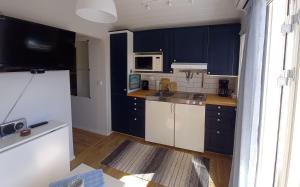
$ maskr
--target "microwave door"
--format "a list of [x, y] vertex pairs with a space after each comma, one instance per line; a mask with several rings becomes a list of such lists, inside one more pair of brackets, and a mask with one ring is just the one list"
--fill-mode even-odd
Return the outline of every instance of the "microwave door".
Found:
[[140, 70], [152, 70], [153, 68], [153, 64], [152, 62], [153, 58], [151, 57], [136, 57], [135, 60], [135, 69]]

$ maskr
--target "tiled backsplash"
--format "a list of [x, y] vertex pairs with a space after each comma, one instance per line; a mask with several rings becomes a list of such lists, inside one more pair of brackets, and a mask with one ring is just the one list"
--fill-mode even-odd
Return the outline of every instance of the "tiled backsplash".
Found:
[[156, 87], [156, 80], [160, 80], [162, 78], [169, 78], [171, 82], [176, 82], [177, 84], [177, 91], [191, 92], [204, 93], [216, 93], [218, 92], [219, 82], [218, 84], [219, 79], [224, 79], [229, 80], [229, 88], [230, 90], [235, 92], [236, 91], [237, 83], [237, 77], [228, 77], [214, 76], [210, 76], [205, 73], [204, 76], [203, 88], [202, 85], [202, 73], [198, 74], [194, 73], [194, 75], [192, 79], [188, 81], [187, 82], [185, 73], [181, 72], [174, 72], [174, 74], [142, 74], [142, 80], [148, 80], [149, 82], [149, 88], [151, 89], [155, 89]]

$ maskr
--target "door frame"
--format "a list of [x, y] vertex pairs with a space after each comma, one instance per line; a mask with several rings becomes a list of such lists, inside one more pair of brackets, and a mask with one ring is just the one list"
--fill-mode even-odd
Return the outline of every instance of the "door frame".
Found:
[[277, 147], [280, 124], [282, 101], [282, 89], [278, 84], [278, 78], [284, 69], [286, 41], [286, 36], [281, 33], [281, 26], [284, 22], [287, 14], [288, 5], [286, 0], [272, 0], [268, 2], [266, 29], [265, 48], [263, 71], [262, 90], [261, 98], [262, 97], [261, 107], [260, 126], [258, 130], [258, 154], [256, 170], [255, 186], [274, 186], [274, 182], [277, 158]]
[[[279, 187], [288, 185], [291, 165], [291, 157], [294, 134], [295, 121], [297, 105], [297, 99], [296, 94], [300, 94], [299, 85], [300, 59], [299, 51], [300, 53], [300, 36], [299, 25], [292, 29], [295, 31], [282, 34], [284, 38], [284, 47], [284, 51], [277, 50], [278, 53], [284, 52], [284, 58], [282, 62], [282, 69], [281, 73], [285, 70], [294, 70], [294, 77], [289, 79], [288, 80], [287, 84], [277, 85], [281, 87], [280, 95], [277, 99], [270, 103], [265, 102], [269, 98], [263, 97], [262, 107], [263, 111], [261, 119], [260, 140], [260, 144], [256, 177], [256, 186], [268, 186]], [[299, 8], [300, 0], [296, 0], [276, 1], [269, 1], [269, 7], [272, 7], [272, 12], [267, 12], [271, 15], [275, 16], [281, 15], [276, 19], [282, 22], [272, 23], [267, 24], [269, 28], [273, 28], [267, 31], [266, 63], [273, 64], [272, 67], [265, 65], [264, 96], [268, 92], [267, 88], [268, 84], [274, 84], [274, 80], [269, 80], [268, 74], [273, 68], [280, 68], [270, 61], [269, 54], [275, 44], [270, 43], [271, 38], [270, 33], [274, 32], [278, 33], [280, 29], [275, 31], [271, 24], [284, 24], [288, 16], [296, 13]], [[265, 124], [269, 120], [264, 120], [264, 112], [273, 111], [277, 106], [277, 113], [273, 113], [273, 117], [279, 123]], [[297, 5], [293, 4], [297, 1]], [[278, 78], [282, 75], [278, 74]], [[269, 17], [271, 20], [273, 22], [273, 19]], [[283, 3], [280, 5], [277, 3]], [[280, 105], [276, 105], [277, 102]], [[284, 16], [284, 11], [286, 11]]]
[[[286, 54], [285, 63], [285, 69], [290, 69], [294, 70], [294, 78], [289, 81], [288, 85], [283, 87], [282, 108], [282, 116], [281, 116], [279, 137], [277, 147], [278, 147], [277, 156], [275, 177], [275, 181], [274, 186], [278, 187], [285, 186], [289, 186], [293, 183], [296, 184], [296, 180], [298, 180], [298, 185], [300, 184], [300, 180], [295, 178], [290, 177], [290, 175], [297, 171], [289, 170], [293, 167], [293, 163], [298, 162], [300, 165], [300, 161], [292, 160], [293, 146], [297, 142], [293, 142], [295, 137], [300, 136], [299, 132], [293, 130], [296, 129], [299, 122], [296, 121], [300, 111], [297, 108], [300, 103], [297, 97], [300, 93], [299, 87], [300, 59], [300, 28], [299, 24], [293, 26], [293, 31], [287, 34]], [[293, 15], [297, 13], [300, 8], [300, 0], [289, 0], [289, 11], [288, 15]]]

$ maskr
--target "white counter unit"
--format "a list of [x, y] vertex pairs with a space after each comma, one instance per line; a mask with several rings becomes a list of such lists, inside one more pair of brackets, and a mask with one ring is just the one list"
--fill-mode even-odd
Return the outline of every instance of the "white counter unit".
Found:
[[146, 100], [146, 118], [145, 133], [145, 137], [146, 141], [162, 144], [172, 146], [174, 146], [174, 105], [175, 104], [166, 102], [150, 101]]
[[191, 150], [200, 152], [204, 152], [205, 122], [205, 106], [193, 105], [180, 104], [176, 104], [175, 111], [175, 147]]
[[205, 121], [205, 105], [199, 105], [177, 104], [167, 102], [153, 101], [146, 100], [146, 124], [145, 137], [146, 141], [172, 146], [176, 147], [200, 152], [204, 152]]
[[54, 121], [50, 121], [48, 124], [32, 129], [31, 135], [24, 137], [20, 137], [19, 134], [14, 134], [0, 139], [0, 183], [1, 186], [10, 187], [47, 187], [51, 181], [54, 181], [68, 174], [70, 170], [69, 153], [69, 138], [68, 125]]

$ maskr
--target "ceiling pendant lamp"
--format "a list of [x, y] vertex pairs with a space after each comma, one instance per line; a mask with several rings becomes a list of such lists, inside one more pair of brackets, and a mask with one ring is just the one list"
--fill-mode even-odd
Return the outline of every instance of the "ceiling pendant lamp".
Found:
[[78, 0], [77, 2], [76, 13], [78, 16], [82, 18], [93, 22], [102, 23], [112, 23], [117, 21], [117, 15], [116, 6], [114, 0]]

